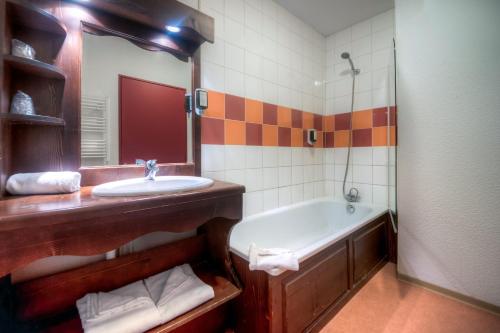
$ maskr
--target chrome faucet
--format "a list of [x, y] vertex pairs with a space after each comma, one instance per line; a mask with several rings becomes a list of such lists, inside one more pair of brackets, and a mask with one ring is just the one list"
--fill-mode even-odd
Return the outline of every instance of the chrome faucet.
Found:
[[357, 189], [353, 187], [353, 188], [350, 189], [348, 194], [344, 194], [344, 198], [350, 203], [357, 202], [359, 199], [359, 193], [358, 189]]
[[157, 165], [157, 160], [151, 160], [145, 161], [141, 159], [137, 159], [136, 161], [136, 165], [143, 166], [145, 167], [145, 172], [144, 174], [147, 180], [149, 180], [154, 181], [156, 177], [156, 173], [159, 171], [159, 167]]

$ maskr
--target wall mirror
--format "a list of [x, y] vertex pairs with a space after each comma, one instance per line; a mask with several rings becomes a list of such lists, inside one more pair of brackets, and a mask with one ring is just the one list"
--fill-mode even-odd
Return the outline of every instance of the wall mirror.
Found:
[[191, 93], [192, 67], [191, 60], [185, 62], [164, 51], [152, 51], [144, 49], [123, 38], [112, 36], [101, 36], [84, 32], [83, 43], [81, 73], [81, 113], [80, 117], [81, 143], [81, 166], [102, 166], [135, 164], [136, 159], [155, 159], [160, 163], [184, 163], [193, 161], [192, 144], [192, 117], [185, 110], [185, 95]]

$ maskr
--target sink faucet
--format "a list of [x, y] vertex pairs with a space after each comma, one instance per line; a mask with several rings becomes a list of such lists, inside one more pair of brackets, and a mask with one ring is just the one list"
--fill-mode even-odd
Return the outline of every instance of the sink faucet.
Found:
[[151, 160], [145, 161], [141, 159], [137, 159], [136, 161], [136, 165], [144, 166], [145, 168], [145, 172], [144, 174], [147, 180], [151, 180], [153, 181], [155, 180], [156, 174], [159, 170], [159, 168], [157, 165], [157, 160]]

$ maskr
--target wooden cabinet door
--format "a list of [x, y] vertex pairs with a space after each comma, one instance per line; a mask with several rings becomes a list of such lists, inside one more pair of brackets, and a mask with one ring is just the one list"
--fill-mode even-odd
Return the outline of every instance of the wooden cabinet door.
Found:
[[331, 252], [323, 256], [315, 263], [287, 279], [283, 280], [283, 293], [284, 311], [283, 316], [285, 320], [284, 326], [287, 333], [301, 332], [312, 323], [315, 318], [330, 306], [346, 292], [348, 291], [348, 251], [345, 241], [340, 247], [336, 246]]
[[387, 255], [387, 219], [385, 216], [380, 219], [375, 224], [371, 224], [367, 227], [354, 234], [353, 239], [354, 281], [354, 286], [370, 273], [370, 271], [378, 265], [382, 261], [386, 259]]

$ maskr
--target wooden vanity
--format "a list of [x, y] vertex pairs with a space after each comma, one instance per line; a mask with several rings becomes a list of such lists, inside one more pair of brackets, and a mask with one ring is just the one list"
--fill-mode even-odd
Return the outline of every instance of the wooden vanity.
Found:
[[[92, 186], [73, 194], [21, 197], [14, 197], [0, 202], [0, 276], [5, 276], [2, 281], [4, 289], [3, 299], [14, 306], [9, 309], [2, 309], [5, 315], [15, 318], [13, 325], [29, 331], [78, 332], [82, 330], [74, 302], [89, 292], [109, 291], [184, 263], [190, 263], [199, 277], [214, 288], [216, 298], [154, 330], [154, 332], [174, 332], [196, 331], [195, 327], [203, 327], [203, 332], [219, 332], [230, 325], [230, 309], [227, 303], [240, 294], [239, 281], [234, 273], [228, 249], [228, 239], [231, 227], [242, 218], [242, 202], [243, 186], [216, 181], [211, 187], [186, 193], [126, 198], [101, 198], [91, 195]], [[65, 272], [10, 286], [8, 273], [37, 259], [57, 255], [95, 255], [114, 249], [140, 236], [156, 231], [183, 232], [196, 230], [196, 236], [148, 250], [89, 265]]]

